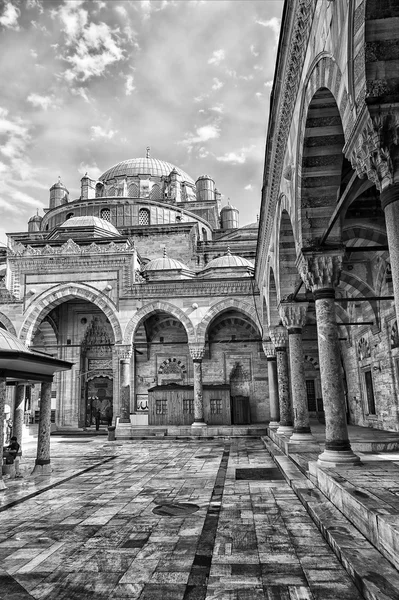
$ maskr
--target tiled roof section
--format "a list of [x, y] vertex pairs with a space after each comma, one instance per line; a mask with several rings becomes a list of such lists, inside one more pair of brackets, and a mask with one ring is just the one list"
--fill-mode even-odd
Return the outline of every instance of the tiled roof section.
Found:
[[165, 256], [161, 258], [156, 258], [147, 263], [144, 268], [144, 271], [169, 270], [178, 270], [183, 269], [188, 270], [188, 267], [181, 262], [175, 259]]
[[99, 179], [102, 181], [106, 181], [116, 177], [144, 175], [167, 176], [175, 169], [185, 182], [186, 181], [194, 186], [194, 181], [187, 173], [170, 163], [154, 158], [135, 158], [123, 161], [115, 165], [102, 174]]

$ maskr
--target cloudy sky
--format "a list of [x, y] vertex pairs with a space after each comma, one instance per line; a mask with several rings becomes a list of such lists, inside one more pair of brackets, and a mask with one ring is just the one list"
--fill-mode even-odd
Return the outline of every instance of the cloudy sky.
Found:
[[259, 211], [261, 183], [270, 92], [272, 83], [283, 0], [168, 0], [100, 1], [0, 0], [0, 242], [6, 242], [5, 232], [26, 230], [29, 217], [48, 206], [49, 188], [60, 176], [74, 200], [80, 195], [80, 177], [86, 172], [94, 178], [119, 161], [145, 155], [146, 146], [151, 146], [151, 156], [176, 164], [196, 179], [200, 174], [211, 174], [223, 196], [222, 205], [229, 199], [239, 209], [241, 226], [254, 221]]

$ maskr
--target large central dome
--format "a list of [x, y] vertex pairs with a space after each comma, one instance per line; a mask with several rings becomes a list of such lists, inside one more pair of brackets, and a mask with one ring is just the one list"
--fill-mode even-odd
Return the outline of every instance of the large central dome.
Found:
[[175, 169], [185, 182], [186, 181], [194, 185], [194, 181], [189, 175], [179, 168], [170, 163], [153, 158], [135, 158], [123, 161], [115, 165], [102, 174], [99, 179], [105, 182], [116, 177], [129, 177], [146, 174], [160, 177], [170, 175], [171, 171]]

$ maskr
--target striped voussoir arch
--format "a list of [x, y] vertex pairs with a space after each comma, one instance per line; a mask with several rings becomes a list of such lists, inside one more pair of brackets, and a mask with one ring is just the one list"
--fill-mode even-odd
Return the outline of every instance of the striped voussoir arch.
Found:
[[16, 330], [13, 324], [9, 318], [7, 316], [0, 312], [0, 325], [10, 333], [16, 336]]
[[341, 272], [339, 288], [343, 289], [347, 292], [349, 297], [357, 298], [355, 296], [364, 297], [368, 297], [372, 299], [365, 305], [369, 308], [363, 308], [363, 314], [366, 319], [370, 316], [374, 321], [374, 325], [379, 326], [380, 322], [378, 306], [377, 305], [377, 301], [373, 302], [372, 297], [376, 295], [374, 291], [367, 283], [355, 276], [344, 271]]
[[177, 320], [181, 322], [186, 331], [189, 343], [195, 342], [195, 336], [194, 327], [188, 316], [178, 307], [166, 301], [154, 301], [144, 306], [136, 312], [136, 314], [131, 318], [126, 327], [123, 338], [125, 344], [129, 344], [133, 343], [136, 330], [145, 319], [153, 314], [161, 312], [169, 313], [171, 315]]
[[102, 293], [95, 290], [84, 284], [61, 284], [49, 290], [48, 290], [41, 295], [28, 311], [20, 331], [19, 337], [25, 344], [30, 345], [38, 327], [47, 314], [55, 307], [69, 300], [76, 299], [80, 299], [90, 302], [99, 308], [107, 317], [112, 327], [114, 338], [114, 343], [121, 343], [122, 339], [122, 333], [119, 321], [115, 313], [115, 307], [111, 300]]
[[206, 335], [209, 326], [214, 319], [214, 318], [228, 310], [236, 310], [243, 313], [252, 320], [258, 333], [261, 335], [262, 331], [261, 327], [255, 307], [241, 300], [232, 298], [230, 299], [225, 299], [217, 302], [210, 308], [196, 328], [196, 335], [197, 341], [205, 343]]

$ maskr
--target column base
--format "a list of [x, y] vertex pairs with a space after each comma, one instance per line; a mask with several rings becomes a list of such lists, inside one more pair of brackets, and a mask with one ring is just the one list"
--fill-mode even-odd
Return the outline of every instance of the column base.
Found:
[[277, 429], [280, 425], [281, 424], [277, 421], [270, 421], [268, 425], [269, 428], [273, 429]]
[[120, 418], [119, 421], [119, 423], [125, 423], [129, 424], [131, 423], [130, 418]]
[[30, 475], [41, 476], [45, 476], [50, 475], [52, 471], [51, 464], [52, 463], [48, 463], [46, 464], [40, 465], [36, 464]]
[[207, 427], [207, 423], [204, 421], [194, 421], [191, 426], [191, 428], [203, 428]]
[[4, 481], [1, 477], [0, 480], [0, 491], [5, 490], [3, 489], [7, 489], [7, 486], [6, 486]]
[[279, 425], [277, 432], [278, 434], [282, 434], [286, 435], [294, 433], [293, 432], [294, 428], [293, 426]]
[[310, 433], [300, 433], [294, 432], [290, 438], [290, 441], [298, 443], [305, 442], [316, 442], [316, 440], [312, 434]]
[[331, 468], [338, 466], [351, 465], [360, 464], [360, 457], [355, 454], [352, 450], [340, 451], [329, 450], [325, 450], [322, 454], [319, 455], [317, 462], [318, 465]]

